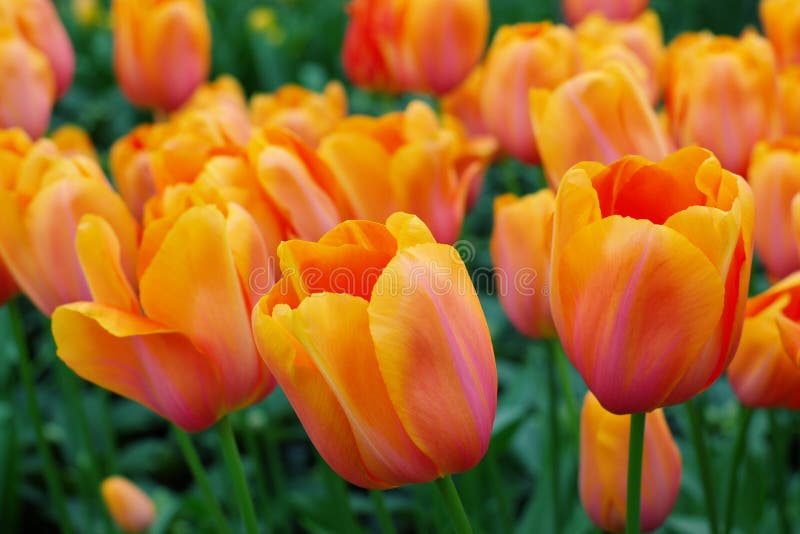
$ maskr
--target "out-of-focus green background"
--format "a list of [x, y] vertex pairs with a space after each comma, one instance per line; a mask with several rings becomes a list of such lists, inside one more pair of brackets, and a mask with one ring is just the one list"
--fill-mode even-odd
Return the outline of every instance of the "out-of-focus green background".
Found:
[[[167, 424], [148, 410], [82, 382], [57, 359], [47, 321], [28, 305], [25, 315], [28, 338], [32, 342], [47, 437], [54, 448], [68, 492], [70, 512], [79, 532], [104, 532], [107, 527], [97, 496], [97, 478], [117, 472], [135, 480], [156, 499], [160, 516], [152, 534], [213, 532], [213, 524]], [[455, 477], [476, 532], [505, 532], [511, 520], [520, 532], [552, 532], [548, 442], [546, 412], [546, 359], [550, 357], [543, 344], [529, 343], [511, 328], [489, 287], [479, 287], [494, 340], [500, 381], [500, 396], [495, 432], [488, 456], [475, 471]], [[228, 72], [239, 79], [248, 93], [272, 91], [284, 83], [296, 82], [319, 90], [330, 78], [344, 79], [338, 55], [346, 21], [343, 0], [207, 0], [213, 31], [213, 76]], [[357, 528], [353, 522], [342, 522], [343, 499], [348, 499], [363, 530], [378, 531], [369, 494], [344, 484], [318, 458], [282, 394], [278, 390], [264, 402], [233, 416], [260, 518], [282, 531], [349, 532]], [[18, 378], [18, 358], [12, 343], [6, 309], [0, 314], [0, 532], [55, 532], [54, 513], [46, 493], [26, 403]], [[107, 2], [101, 2], [97, 19], [81, 25], [73, 10], [78, 1], [55, 0], [77, 50], [77, 73], [73, 87], [55, 109], [53, 126], [73, 122], [88, 130], [103, 155], [112, 142], [151, 115], [128, 104], [114, 83]], [[772, 468], [776, 447], [797, 451], [797, 415], [780, 411], [771, 416], [784, 431], [782, 443], [770, 439], [767, 414], [757, 413], [749, 432], [734, 509], [737, 533], [765, 533], [778, 531], [775, 503], [781, 487], [786, 493], [792, 525], [800, 519], [800, 481], [796, 451], [786, 471]], [[667, 40], [686, 30], [709, 29], [718, 33], [738, 34], [747, 25], [757, 26], [757, 0], [654, 0], [651, 5], [660, 14]], [[509, 161], [490, 169], [482, 198], [465, 223], [464, 235], [470, 269], [490, 268], [488, 249], [493, 196], [508, 191], [523, 193], [542, 187], [541, 171]], [[683, 455], [683, 481], [677, 506], [661, 532], [693, 534], [707, 532], [697, 460], [689, 446], [686, 414], [679, 407], [666, 410]], [[724, 378], [698, 399], [704, 408], [719, 510], [724, 510], [723, 498], [738, 406]], [[388, 505], [400, 532], [447, 532], [447, 522], [439, 496], [429, 485], [387, 491]], [[563, 533], [595, 532], [581, 508], [577, 495], [577, 443], [566, 405], [559, 405]], [[559, 3], [552, 0], [491, 0], [492, 25], [560, 18]], [[206, 432], [194, 436], [218, 496], [230, 517], [238, 517], [214, 433]], [[352, 112], [376, 113], [399, 107], [408, 100], [349, 89]], [[576, 372], [569, 376], [580, 402], [585, 387]], [[764, 286], [763, 274], [757, 273], [755, 285]]]

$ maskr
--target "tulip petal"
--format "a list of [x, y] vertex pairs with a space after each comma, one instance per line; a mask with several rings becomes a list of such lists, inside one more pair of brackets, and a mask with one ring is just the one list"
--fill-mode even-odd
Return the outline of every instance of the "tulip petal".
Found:
[[416, 216], [408, 213], [398, 212], [391, 215], [386, 221], [386, 227], [396, 239], [397, 243], [397, 249], [402, 249], [423, 244], [434, 244], [436, 241], [431, 232], [422, 220]]
[[188, 431], [199, 431], [213, 424], [218, 418], [221, 401], [217, 396], [221, 390], [219, 372], [213, 362], [197, 351], [188, 339], [146, 318], [117, 310], [98, 304], [84, 302], [58, 307], [53, 315], [52, 327], [60, 358], [81, 377], [121, 395], [141, 403]]
[[269, 291], [275, 282], [275, 262], [269, 257], [265, 244], [255, 220], [244, 208], [234, 203], [228, 203], [227, 208], [226, 231], [234, 262], [239, 278], [239, 282], [247, 297], [247, 309], [252, 309], [261, 297]]
[[426, 244], [400, 250], [384, 270], [374, 289], [369, 309], [370, 326], [379, 366], [396, 412], [415, 444], [436, 463], [440, 473], [460, 472], [471, 468], [479, 461], [487, 448], [496, 407], [497, 379], [494, 357], [487, 325], [469, 275], [456, 251], [447, 245]]

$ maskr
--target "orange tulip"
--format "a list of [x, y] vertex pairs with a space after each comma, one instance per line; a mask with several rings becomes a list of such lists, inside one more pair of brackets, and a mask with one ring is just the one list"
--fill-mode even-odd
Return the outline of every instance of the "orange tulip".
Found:
[[126, 532], [142, 532], [148, 529], [155, 521], [156, 513], [155, 505], [150, 497], [137, 486], [126, 478], [119, 476], [112, 476], [105, 479], [101, 485], [101, 494], [111, 517], [119, 528]]
[[674, 61], [669, 70], [671, 77], [666, 104], [675, 140], [680, 146], [696, 144], [712, 150], [719, 158], [725, 168], [739, 174], [746, 173], [751, 150], [757, 141], [774, 137], [778, 132], [781, 123], [778, 114], [778, 89], [774, 56], [768, 41], [748, 30], [739, 40], [732, 37], [694, 38], [680, 47], [682, 52], [673, 55]]
[[[627, 489], [628, 447], [631, 417], [616, 415], [605, 410], [592, 393], [588, 392], [585, 397], [581, 417], [579, 490], [582, 504], [593, 523], [604, 531], [619, 532], [625, 530]], [[651, 531], [660, 527], [673, 509], [680, 487], [682, 464], [680, 452], [673, 438], [663, 412], [659, 409], [646, 415], [642, 468], [641, 509], [640, 528], [644, 531]]]
[[356, 116], [347, 119], [323, 140], [318, 152], [332, 170], [345, 194], [353, 217], [381, 222], [398, 209], [413, 213], [424, 221], [439, 242], [453, 243], [459, 235], [467, 206], [470, 189], [481, 180], [494, 150], [494, 141], [486, 138], [470, 140], [456, 119], [445, 117], [441, 122], [432, 109], [420, 101], [413, 101], [404, 112], [391, 113], [379, 118]]
[[760, 7], [760, 17], [765, 33], [773, 47], [779, 64], [784, 67], [793, 64], [800, 64], [800, 4], [792, 0], [761, 0]]
[[134, 104], [170, 111], [178, 108], [207, 77], [210, 65], [210, 31], [203, 0], [113, 0], [112, 13], [114, 32], [114, 69], [121, 88], [125, 94]]
[[319, 452], [338, 474], [352, 483], [367, 488], [385, 488], [426, 481], [473, 468], [486, 452], [496, 409], [497, 375], [488, 328], [470, 277], [457, 252], [449, 245], [437, 244], [424, 224], [414, 216], [397, 212], [383, 224], [352, 220], [341, 224], [316, 242], [287, 241], [279, 249], [283, 278], [253, 311], [253, 330], [260, 353], [275, 376]]
[[588, 71], [575, 76], [552, 91], [542, 89], [530, 91], [531, 119], [537, 132], [537, 141], [548, 181], [553, 189], [557, 188], [562, 176], [573, 165], [584, 160], [594, 160], [608, 164], [628, 154], [636, 154], [652, 159], [661, 159], [669, 153], [672, 147], [644, 93], [626, 68], [618, 64], [611, 64], [600, 70]]
[[94, 214], [105, 219], [119, 237], [124, 277], [134, 281], [138, 227], [122, 200], [109, 185], [98, 165], [84, 156], [64, 157], [50, 140], [41, 140], [31, 146], [20, 132], [12, 130], [0, 133], [0, 149], [3, 163], [15, 162], [0, 181], [0, 256], [22, 290], [44, 314], [50, 315], [58, 305], [86, 299], [91, 294], [74, 249], [74, 241], [79, 219], [85, 214]]
[[796, 270], [800, 269], [800, 256], [797, 247], [793, 246], [794, 238], [791, 207], [793, 198], [800, 193], [800, 138], [788, 137], [775, 142], [762, 141], [755, 147], [748, 172], [748, 179], [752, 189], [758, 216], [755, 221], [755, 246], [760, 258], [770, 275], [775, 279], [784, 277]]
[[628, 22], [608, 20], [599, 13], [594, 13], [583, 20], [575, 29], [584, 69], [589, 70], [601, 67], [608, 62], [619, 61], [630, 66], [633, 74], [637, 76], [647, 94], [651, 104], [655, 104], [659, 99], [661, 90], [662, 72], [665, 53], [661, 24], [657, 14], [652, 11], [646, 11], [637, 18]]
[[591, 13], [598, 12], [609, 19], [616, 20], [631, 20], [647, 9], [650, 0], [562, 0], [562, 8], [565, 18], [570, 24], [574, 25], [578, 23]]
[[254, 302], [248, 284], [256, 274], [267, 271], [265, 248], [253, 218], [236, 203], [191, 206], [180, 214], [172, 214], [150, 224], [144, 232], [138, 263], [139, 297], [122, 274], [117, 237], [107, 223], [98, 217], [83, 217], [77, 231], [76, 246], [93, 300], [60, 306], [53, 314], [52, 327], [59, 357], [77, 374], [87, 380], [144, 405], [189, 432], [207, 428], [228, 413], [258, 402], [274, 388], [275, 382], [259, 358], [250, 331], [248, 318]]
[[443, 112], [454, 117], [461, 121], [469, 136], [474, 137], [491, 135], [486, 121], [482, 113], [480, 100], [484, 79], [484, 65], [479, 65], [472, 72], [465, 81], [453, 91], [443, 96], [440, 101], [440, 105]]
[[783, 407], [795, 410], [800, 408], [800, 369], [797, 358], [796, 323], [800, 317], [796, 311], [800, 302], [800, 273], [795, 273], [780, 281], [767, 291], [749, 300], [740, 343], [736, 354], [727, 371], [730, 384], [742, 404], [752, 408], [772, 408]]
[[64, 125], [59, 128], [50, 134], [50, 138], [62, 154], [66, 156], [75, 156], [82, 155], [99, 163], [99, 158], [90, 137], [87, 132], [78, 126], [74, 125]]
[[780, 72], [779, 79], [780, 115], [783, 121], [783, 131], [785, 135], [800, 136], [800, 65], [786, 68], [781, 74]]
[[273, 94], [258, 94], [253, 96], [250, 103], [250, 116], [254, 127], [271, 126], [281, 126], [293, 132], [312, 148], [316, 148], [322, 138], [334, 128], [347, 114], [347, 95], [341, 83], [334, 81], [328, 83], [321, 95], [297, 85], [286, 85]]
[[477, 63], [483, 51], [489, 31], [489, 8], [487, 0], [431, 0], [424, 2], [409, 0], [352, 0], [347, 9], [350, 17], [343, 46], [343, 63], [349, 78], [357, 85], [395, 91], [418, 91], [444, 94], [459, 85]]
[[46, 56], [48, 64], [54, 75], [57, 97], [63, 96], [71, 85], [75, 68], [75, 58], [72, 44], [51, 0], [5, 0], [4, 6], [0, 6], [0, 26], [9, 22], [13, 29], [32, 46]]
[[56, 88], [54, 76], [46, 56], [9, 28], [3, 26], [0, 18], [0, 128], [22, 127], [33, 138], [41, 137], [47, 130], [54, 101]]
[[539, 163], [539, 156], [536, 145], [535, 130], [527, 112], [529, 91], [533, 88], [552, 89], [578, 72], [579, 59], [577, 45], [572, 31], [565, 26], [543, 22], [539, 23], [527, 23], [501, 27], [497, 32], [487, 54], [481, 98], [481, 107], [483, 116], [491, 133], [497, 138], [503, 150], [512, 156], [528, 163]]
[[505, 312], [518, 331], [531, 338], [548, 338], [556, 336], [550, 310], [549, 294], [550, 286], [550, 259], [555, 198], [552, 190], [546, 189], [537, 193], [518, 198], [511, 194], [506, 194], [496, 198], [494, 204], [494, 225], [491, 238], [490, 249], [496, 277], [498, 297]]
[[628, 156], [609, 166], [591, 162], [579, 163], [564, 176], [556, 197], [551, 273], [552, 279], [551, 312], [565, 351], [589, 387], [606, 409], [619, 414], [646, 412], [662, 406], [680, 403], [706, 389], [724, 370], [734, 354], [742, 328], [752, 259], [753, 197], [745, 180], [721, 168], [719, 161], [706, 149], [692, 147], [680, 150], [656, 164], [638, 156]]

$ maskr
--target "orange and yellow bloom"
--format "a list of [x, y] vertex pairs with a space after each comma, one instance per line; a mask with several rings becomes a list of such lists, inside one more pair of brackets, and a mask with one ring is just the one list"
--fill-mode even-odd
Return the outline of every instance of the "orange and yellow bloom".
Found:
[[783, 133], [787, 135], [800, 136], [800, 65], [787, 68], [780, 73], [779, 78], [779, 99], [780, 114], [782, 121]]
[[366, 488], [386, 488], [430, 481], [447, 474], [468, 470], [477, 464], [487, 450], [496, 408], [497, 375], [488, 327], [468, 273], [457, 252], [450, 245], [438, 244], [420, 219], [400, 212], [391, 216], [384, 225], [365, 221], [345, 221], [317, 242], [286, 241], [279, 249], [283, 278], [253, 311], [253, 330], [260, 353], [281, 386], [318, 451], [337, 473], [352, 483]]
[[112, 476], [105, 479], [101, 485], [101, 494], [111, 517], [119, 528], [125, 532], [144, 532], [152, 525], [156, 517], [155, 505], [152, 499], [136, 485], [126, 478], [119, 476]]
[[734, 355], [743, 323], [752, 260], [754, 207], [751, 190], [743, 179], [725, 170], [709, 151], [694, 146], [675, 152], [657, 164], [632, 155], [607, 166], [592, 162], [577, 164], [563, 178], [556, 197], [551, 273], [552, 280], [551, 307], [554, 321], [566, 353], [604, 408], [618, 414], [644, 412], [685, 401], [705, 389], [723, 372]]
[[761, 0], [759, 7], [761, 21], [766, 35], [774, 48], [778, 62], [783, 67], [800, 64], [800, 4], [792, 0]]
[[582, 20], [588, 15], [594, 12], [598, 12], [607, 18], [613, 20], [629, 20], [633, 19], [647, 8], [650, 0], [562, 0], [561, 4], [565, 19], [571, 24], [576, 24]]
[[[582, 505], [594, 524], [607, 532], [620, 532], [625, 529], [626, 517], [628, 450], [631, 417], [618, 415], [606, 411], [590, 391], [585, 397], [581, 417], [579, 489]], [[659, 409], [646, 415], [643, 452], [640, 528], [644, 531], [651, 531], [660, 527], [673, 509], [680, 487], [682, 464], [680, 452], [672, 436], [663, 411]]]

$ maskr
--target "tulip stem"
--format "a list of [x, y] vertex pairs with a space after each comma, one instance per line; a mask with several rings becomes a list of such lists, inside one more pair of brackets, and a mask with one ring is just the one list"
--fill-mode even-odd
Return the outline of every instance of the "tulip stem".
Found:
[[435, 480], [435, 484], [443, 498], [450, 514], [453, 525], [457, 534], [472, 534], [472, 529], [470, 523], [465, 511], [456, 487], [450, 475]]
[[220, 506], [213, 492], [211, 484], [203, 466], [198, 453], [191, 440], [190, 436], [183, 430], [177, 426], [173, 425], [173, 429], [180, 448], [188, 466], [194, 478], [200, 489], [205, 501], [205, 504], [215, 523], [217, 531], [226, 534], [231, 534], [231, 530], [227, 522]]
[[558, 340], [552, 338], [549, 343], [551, 353], [547, 360], [548, 422], [550, 457], [549, 463], [551, 479], [551, 490], [553, 502], [552, 511], [553, 531], [557, 533], [560, 529], [560, 483], [559, 476], [560, 458], [559, 431], [557, 408], [557, 397], [556, 374], [557, 361], [560, 357], [560, 348]]
[[228, 417], [224, 417], [218, 422], [217, 427], [222, 447], [223, 454], [229, 475], [234, 485], [234, 489], [247, 534], [257, 534], [258, 528], [253, 502], [249, 491], [245, 474], [232, 426]]
[[627, 488], [626, 534], [639, 534], [640, 530], [642, 468], [644, 437], [646, 413], [636, 413], [631, 415], [629, 445]]
[[775, 475], [776, 505], [780, 528], [780, 532], [784, 534], [789, 534], [792, 530], [786, 514], [786, 482], [784, 478], [784, 474], [786, 469], [786, 443], [782, 429], [777, 419], [777, 409], [769, 409], [768, 413], [770, 428], [770, 432], [773, 443], [774, 451], [772, 455], [773, 461], [773, 471]]
[[551, 349], [558, 366], [559, 377], [563, 394], [566, 399], [567, 408], [569, 412], [570, 424], [575, 434], [576, 438], [579, 434], [579, 413], [577, 403], [569, 376], [568, 360], [557, 338], [551, 341]]
[[61, 482], [53, 455], [48, 445], [44, 430], [42, 417], [37, 396], [33, 371], [25, 335], [21, 313], [17, 300], [7, 303], [12, 329], [19, 357], [20, 372], [31, 419], [34, 427], [37, 450], [42, 462], [46, 484], [58, 516], [60, 530], [65, 533], [72, 533], [73, 529], [66, 506], [66, 502]]
[[392, 522], [391, 515], [386, 505], [383, 492], [378, 490], [370, 490], [370, 496], [374, 506], [377, 519], [380, 526], [380, 529], [383, 534], [396, 534], [396, 530]]
[[699, 410], [694, 399], [689, 399], [685, 404], [690, 422], [692, 439], [701, 473], [701, 479], [704, 491], [709, 527], [711, 534], [718, 534], [716, 504], [711, 474], [712, 472], [703, 430], [703, 426], [702, 415]]
[[734, 504], [737, 488], [738, 477], [737, 473], [745, 447], [747, 431], [752, 417], [753, 411], [745, 406], [741, 405], [739, 409], [738, 425], [738, 429], [730, 465], [727, 487], [726, 510], [724, 529], [725, 534], [729, 533], [732, 526], [734, 511]]

